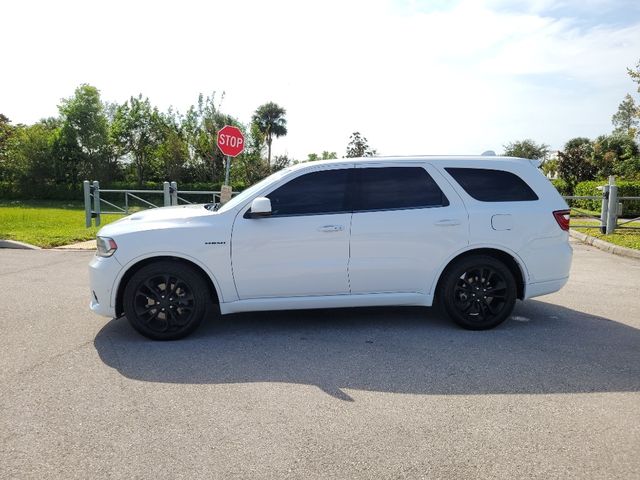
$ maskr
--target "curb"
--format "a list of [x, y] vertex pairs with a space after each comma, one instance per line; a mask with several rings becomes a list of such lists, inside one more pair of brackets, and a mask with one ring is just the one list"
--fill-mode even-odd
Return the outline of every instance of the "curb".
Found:
[[582, 242], [593, 246], [608, 253], [629, 258], [640, 259], [640, 250], [633, 249], [616, 245], [574, 230], [570, 228], [569, 233], [570, 236], [579, 240]]
[[41, 249], [41, 248], [33, 245], [22, 242], [10, 240], [0, 240], [0, 248], [14, 249], [37, 250]]

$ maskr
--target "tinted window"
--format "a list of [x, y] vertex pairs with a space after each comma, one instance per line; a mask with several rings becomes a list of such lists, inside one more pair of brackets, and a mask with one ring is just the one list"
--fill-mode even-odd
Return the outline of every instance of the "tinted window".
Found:
[[294, 215], [332, 213], [350, 211], [346, 204], [346, 196], [349, 170], [345, 169], [330, 170], [305, 174], [290, 181], [266, 196], [271, 200], [272, 210], [272, 216], [285, 215]]
[[377, 210], [445, 206], [450, 204], [438, 186], [424, 168], [418, 167], [390, 167], [388, 168], [364, 168], [355, 170], [354, 186], [358, 192], [353, 210]]
[[539, 200], [534, 191], [518, 176], [509, 172], [499, 170], [472, 168], [446, 168], [446, 170], [460, 185], [470, 196], [478, 200], [488, 202], [527, 201]]

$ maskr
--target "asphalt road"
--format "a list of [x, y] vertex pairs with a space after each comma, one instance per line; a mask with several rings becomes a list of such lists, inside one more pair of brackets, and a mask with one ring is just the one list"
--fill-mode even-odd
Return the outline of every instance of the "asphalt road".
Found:
[[211, 322], [187, 340], [158, 344], [138, 336], [123, 319], [108, 321], [88, 311], [88, 252], [0, 250], [0, 478], [375, 478], [640, 478], [640, 263], [576, 244], [571, 281], [560, 293], [519, 303], [513, 317], [494, 331], [470, 332], [458, 329], [431, 310], [412, 308], [369, 309], [233, 315], [217, 323]]

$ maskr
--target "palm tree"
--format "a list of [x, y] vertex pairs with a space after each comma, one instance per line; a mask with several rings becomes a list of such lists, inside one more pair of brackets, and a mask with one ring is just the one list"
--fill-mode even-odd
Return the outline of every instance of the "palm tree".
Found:
[[272, 141], [274, 137], [278, 138], [287, 134], [286, 121], [285, 115], [286, 110], [273, 102], [269, 102], [258, 107], [253, 116], [252, 121], [257, 127], [260, 132], [264, 135], [268, 150], [268, 161], [269, 169], [271, 169], [271, 151]]

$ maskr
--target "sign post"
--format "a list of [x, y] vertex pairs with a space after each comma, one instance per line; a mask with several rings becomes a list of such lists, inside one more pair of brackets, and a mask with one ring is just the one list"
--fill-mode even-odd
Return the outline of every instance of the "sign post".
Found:
[[229, 185], [229, 180], [231, 157], [235, 157], [242, 153], [244, 146], [244, 137], [241, 131], [237, 127], [226, 125], [218, 132], [217, 139], [217, 145], [221, 152], [226, 156], [225, 179], [225, 186]]

